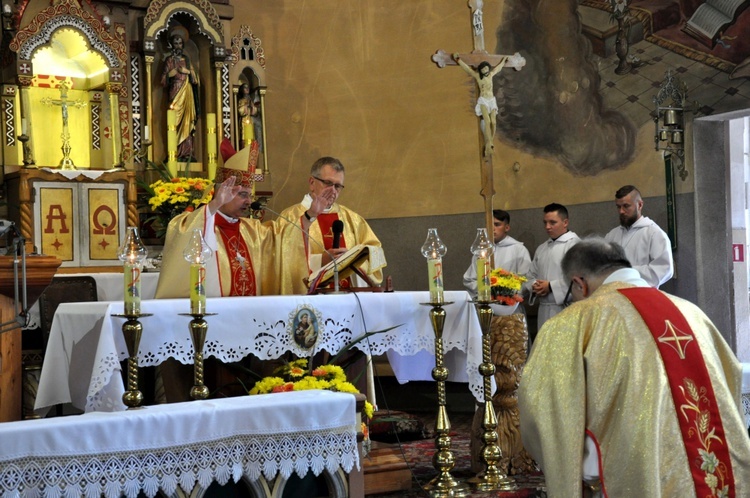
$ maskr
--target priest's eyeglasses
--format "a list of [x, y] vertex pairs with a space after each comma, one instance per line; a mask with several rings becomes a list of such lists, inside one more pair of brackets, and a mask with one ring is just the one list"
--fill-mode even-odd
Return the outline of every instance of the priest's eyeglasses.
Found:
[[562, 305], [563, 307], [567, 307], [571, 305], [572, 303], [572, 290], [574, 282], [575, 281], [571, 280], [563, 301]]
[[325, 185], [327, 187], [334, 187], [337, 192], [341, 192], [345, 187], [344, 185], [332, 182], [328, 180], [322, 179], [315, 176], [311, 177], [319, 181]]

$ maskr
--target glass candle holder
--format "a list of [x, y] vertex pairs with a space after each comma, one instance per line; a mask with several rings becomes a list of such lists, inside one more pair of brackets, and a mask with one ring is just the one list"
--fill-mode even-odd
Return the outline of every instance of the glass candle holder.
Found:
[[430, 300], [431, 303], [439, 304], [444, 302], [444, 292], [443, 275], [442, 258], [447, 252], [447, 248], [440, 239], [436, 228], [429, 228], [427, 238], [421, 249], [422, 254], [427, 259], [429, 284]]
[[143, 262], [147, 256], [147, 249], [140, 239], [137, 227], [127, 227], [125, 240], [118, 250], [118, 257], [124, 264], [124, 314], [136, 316], [140, 314], [141, 302], [141, 280], [140, 276]]
[[474, 255], [476, 259], [477, 291], [477, 300], [486, 302], [491, 300], [491, 287], [490, 274], [492, 269], [491, 258], [493, 246], [488, 236], [486, 228], [478, 228], [476, 237], [471, 247], [471, 251]]
[[203, 237], [201, 229], [194, 229], [190, 240], [183, 252], [183, 256], [190, 264], [190, 314], [206, 314], [206, 262], [211, 256], [213, 252], [208, 245]]

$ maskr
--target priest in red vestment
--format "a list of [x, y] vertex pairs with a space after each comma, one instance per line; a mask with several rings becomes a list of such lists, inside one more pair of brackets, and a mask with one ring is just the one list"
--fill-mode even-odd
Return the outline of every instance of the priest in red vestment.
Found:
[[665, 497], [750, 496], [750, 442], [741, 412], [741, 366], [728, 344], [706, 315], [692, 303], [649, 287], [627, 260], [622, 247], [595, 237], [578, 243], [563, 257], [563, 275], [570, 283], [569, 293], [576, 302], [542, 326], [521, 379], [519, 394], [521, 432], [524, 445], [543, 469], [549, 497], [599, 496], [622, 497]]

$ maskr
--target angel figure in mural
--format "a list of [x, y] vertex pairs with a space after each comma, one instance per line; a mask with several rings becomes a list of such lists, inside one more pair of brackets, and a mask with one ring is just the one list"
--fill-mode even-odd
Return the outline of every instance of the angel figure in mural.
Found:
[[493, 90], [493, 78], [504, 66], [508, 59], [505, 58], [493, 68], [490, 63], [486, 61], [482, 61], [475, 70], [461, 59], [458, 53], [454, 53], [453, 58], [460, 67], [468, 74], [474, 78], [477, 83], [479, 90], [479, 96], [475, 108], [476, 115], [482, 119], [481, 123], [481, 127], [484, 137], [484, 156], [491, 156], [494, 149], [493, 139], [495, 135], [496, 127], [496, 121], [498, 110], [497, 102]]
[[185, 41], [181, 33], [173, 33], [169, 38], [171, 53], [165, 60], [161, 84], [168, 89], [169, 109], [175, 111], [178, 144], [177, 157], [178, 161], [194, 162], [194, 154], [193, 137], [196, 127], [197, 117], [200, 113], [198, 88], [199, 82], [196, 71], [188, 55], [184, 53]]

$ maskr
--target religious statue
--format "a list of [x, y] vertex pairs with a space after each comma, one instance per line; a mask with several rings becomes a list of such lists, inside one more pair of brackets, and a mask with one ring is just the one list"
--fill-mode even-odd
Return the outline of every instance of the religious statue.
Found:
[[181, 34], [175, 33], [170, 36], [170, 43], [171, 53], [165, 60], [162, 78], [162, 86], [168, 87], [169, 109], [175, 111], [177, 134], [177, 157], [178, 161], [190, 162], [194, 161], [193, 135], [195, 131], [197, 118], [200, 112], [198, 87], [199, 81], [193, 65], [184, 50], [185, 41]]
[[243, 83], [240, 88], [240, 97], [237, 103], [238, 113], [241, 119], [241, 133], [243, 144], [249, 143], [253, 140], [262, 141], [255, 126], [256, 116], [259, 116], [259, 110], [252, 95], [248, 83]]
[[481, 127], [484, 137], [484, 156], [491, 156], [494, 149], [493, 139], [495, 135], [496, 127], [496, 120], [498, 109], [497, 102], [494, 95], [493, 88], [493, 78], [504, 66], [508, 58], [505, 58], [493, 68], [489, 62], [485, 61], [480, 62], [476, 70], [461, 60], [459, 53], [454, 53], [453, 58], [459, 66], [463, 68], [465, 72], [474, 78], [477, 83], [479, 90], [479, 95], [475, 109], [476, 115], [482, 118]]

